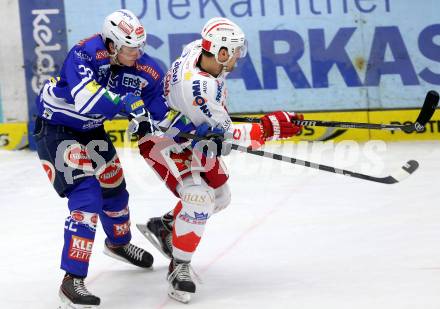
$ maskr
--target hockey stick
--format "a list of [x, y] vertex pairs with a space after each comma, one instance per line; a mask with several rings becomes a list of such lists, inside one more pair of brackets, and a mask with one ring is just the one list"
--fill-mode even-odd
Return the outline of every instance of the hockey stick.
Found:
[[[435, 111], [439, 102], [439, 95], [436, 91], [432, 90], [427, 93], [424, 103], [416, 121], [413, 123], [404, 125], [363, 123], [351, 122], [324, 121], [320, 120], [292, 120], [292, 123], [301, 126], [310, 126], [333, 127], [347, 128], [364, 129], [391, 130], [402, 130], [406, 132], [423, 131], [426, 124], [431, 118]], [[231, 116], [232, 121], [240, 122], [259, 123], [260, 119], [259, 118]]]
[[[399, 182], [411, 175], [419, 166], [418, 162], [414, 160], [407, 161], [404, 165], [386, 177], [376, 177], [369, 175], [351, 171], [325, 165], [302, 160], [278, 154], [259, 150], [252, 150], [251, 148], [229, 143], [223, 142], [223, 147], [230, 147], [234, 150], [247, 153], [254, 155], [261, 156], [273, 159], [316, 169], [328, 172], [375, 182], [387, 184], [391, 184]], [[209, 137], [217, 136], [221, 138], [223, 136], [216, 135], [207, 136], [207, 138], [202, 138], [196, 135], [188, 133], [179, 132], [177, 136], [198, 141], [210, 139]]]
[[[388, 175], [384, 177], [377, 177], [334, 167], [303, 160], [274, 153], [258, 150], [252, 150], [251, 147], [246, 147], [230, 143], [223, 142], [223, 147], [230, 147], [234, 150], [268, 158], [289, 163], [303, 166], [328, 172], [356, 178], [384, 184], [392, 184], [400, 182], [410, 176], [413, 172], [417, 170], [419, 166], [418, 162], [414, 160], [408, 160], [405, 164]], [[181, 132], [170, 132], [167, 128], [159, 127], [155, 127], [167, 135], [172, 138], [176, 136], [197, 141], [208, 141], [213, 137], [225, 138], [223, 135], [211, 133], [204, 137], [200, 137], [194, 134]], [[138, 142], [142, 143], [142, 139]]]

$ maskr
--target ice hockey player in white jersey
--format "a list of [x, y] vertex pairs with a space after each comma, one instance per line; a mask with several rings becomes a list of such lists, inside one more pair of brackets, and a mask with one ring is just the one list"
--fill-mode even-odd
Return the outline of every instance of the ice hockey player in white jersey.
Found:
[[[163, 216], [149, 219], [146, 224], [137, 224], [140, 230], [163, 254], [171, 259], [168, 276], [170, 286], [168, 295], [181, 302], [189, 302], [191, 295], [197, 290], [190, 269], [190, 262], [203, 234], [206, 222], [212, 214], [223, 209], [230, 204], [231, 194], [227, 183], [228, 177], [221, 156], [229, 153], [223, 148], [221, 138], [212, 138], [215, 147], [203, 148], [194, 141], [188, 141], [181, 144], [180, 150], [159, 138], [148, 136], [140, 140], [139, 146], [141, 154], [179, 200], [173, 210]], [[292, 119], [301, 119], [302, 115], [280, 111], [263, 116], [259, 124], [249, 124], [233, 125], [227, 111], [227, 98], [226, 77], [233, 69], [238, 59], [246, 55], [247, 45], [244, 33], [236, 24], [225, 18], [213, 18], [206, 23], [201, 34], [203, 38], [189, 44], [184, 50], [180, 58], [175, 61], [165, 76], [164, 85], [164, 93], [169, 106], [175, 111], [170, 123], [180, 120], [194, 125], [195, 133], [203, 139], [212, 132], [232, 136], [232, 142], [251, 145], [256, 148], [264, 144], [266, 140], [286, 138], [298, 134], [302, 128], [292, 124]]]

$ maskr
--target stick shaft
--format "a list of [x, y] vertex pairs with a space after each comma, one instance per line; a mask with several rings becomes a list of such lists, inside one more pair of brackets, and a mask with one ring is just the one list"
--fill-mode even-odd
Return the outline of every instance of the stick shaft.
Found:
[[[306, 126], [336, 127], [345, 128], [366, 129], [389, 130], [408, 130], [412, 129], [413, 125], [411, 124], [406, 125], [402, 125], [396, 124], [397, 125], [387, 124], [378, 124], [368, 123], [348, 122], [330, 121], [314, 120], [293, 120], [292, 122], [297, 125]], [[247, 117], [242, 117], [232, 116], [231, 119], [233, 121], [240, 122], [259, 123], [261, 119], [257, 118]]]

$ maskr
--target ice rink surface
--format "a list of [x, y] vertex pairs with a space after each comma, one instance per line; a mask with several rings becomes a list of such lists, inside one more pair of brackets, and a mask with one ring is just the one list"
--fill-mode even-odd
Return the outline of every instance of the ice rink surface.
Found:
[[[87, 283], [89, 290], [101, 298], [101, 308], [275, 308], [320, 309], [324, 308], [353, 309], [440, 308], [440, 196], [438, 183], [440, 167], [440, 142], [405, 143], [329, 146], [315, 147], [310, 144], [277, 146], [266, 148], [288, 155], [382, 176], [411, 159], [419, 160], [420, 168], [402, 183], [391, 185], [379, 184], [309, 169], [246, 154], [233, 154], [227, 158], [233, 202], [227, 209], [213, 216], [208, 222], [205, 234], [192, 263], [203, 282], [188, 306], [168, 299], [166, 278], [168, 261], [147, 242], [133, 225], [159, 215], [175, 206], [176, 200], [161, 183], [135, 150], [119, 150], [126, 177], [130, 198], [133, 243], [144, 247], [155, 256], [154, 271], [145, 271], [112, 259], [102, 253], [104, 238], [103, 228], [98, 228]], [[66, 200], [60, 199], [52, 188], [34, 152], [25, 151], [9, 152], [0, 152], [1, 251], [0, 308], [57, 308], [59, 287], [63, 274], [59, 267], [63, 236], [64, 218], [68, 215]]]

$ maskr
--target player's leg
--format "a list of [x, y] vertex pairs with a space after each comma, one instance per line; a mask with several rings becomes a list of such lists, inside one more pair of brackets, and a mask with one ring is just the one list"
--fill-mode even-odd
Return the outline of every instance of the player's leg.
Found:
[[[173, 211], [160, 217], [150, 218], [145, 225], [138, 224], [138, 229], [165, 255], [171, 258], [169, 273], [170, 288], [169, 295], [179, 301], [186, 302], [190, 300], [190, 293], [194, 293], [196, 288], [190, 273], [190, 264], [191, 258], [197, 247], [203, 234], [205, 223], [214, 210], [215, 204], [215, 190], [207, 184], [207, 180], [215, 188], [223, 187], [228, 178], [227, 173], [224, 172], [219, 160], [203, 162], [203, 158], [194, 157], [192, 152], [188, 149], [179, 153], [168, 152], [168, 158], [164, 159], [156, 154], [163, 151], [153, 143], [145, 143], [140, 146], [141, 153], [149, 164], [165, 182], [167, 186], [177, 197], [181, 198]], [[226, 186], [221, 189], [217, 190], [223, 207], [229, 203], [229, 191]]]
[[192, 257], [196, 250], [203, 235], [206, 222], [213, 213], [226, 207], [230, 201], [230, 193], [227, 183], [228, 175], [220, 158], [211, 159], [207, 160], [203, 157], [196, 158], [193, 153], [193, 166], [199, 163], [203, 166], [203, 173], [196, 172], [185, 178], [177, 186], [177, 190], [181, 199], [174, 210], [173, 216], [174, 220], [172, 239], [173, 248], [172, 252], [173, 258], [170, 264], [168, 279], [170, 283], [169, 295], [176, 300], [186, 303], [190, 301], [191, 295], [190, 293], [194, 293], [196, 288], [191, 275], [191, 269], [190, 264]]
[[[187, 149], [180, 153], [175, 153], [172, 151], [167, 150], [168, 144], [160, 140], [156, 140], [148, 139], [139, 144], [140, 153], [155, 172], [164, 182], [169, 189], [176, 197], [180, 197], [176, 189], [178, 183], [182, 181], [181, 175], [189, 174], [191, 166], [191, 150]], [[137, 227], [144, 236], [167, 258], [172, 258], [172, 232], [174, 221], [173, 210], [160, 217], [149, 218], [145, 224], [137, 224]]]
[[[148, 140], [140, 145], [140, 152], [147, 162], [164, 182], [176, 197], [180, 197], [176, 189], [178, 184], [182, 182], [182, 177], [189, 175], [191, 171], [196, 170], [202, 171], [202, 177], [215, 191], [216, 198], [215, 213], [226, 207], [230, 201], [230, 190], [226, 183], [228, 178], [227, 170], [222, 160], [218, 157], [213, 161], [207, 163], [205, 159], [199, 157], [198, 161], [192, 162], [193, 156], [192, 152], [188, 149], [180, 153], [168, 152], [164, 151], [167, 145], [155, 144], [152, 140]], [[154, 217], [149, 219], [146, 224], [137, 224], [138, 228], [145, 237], [167, 258], [172, 258], [172, 248], [171, 233], [174, 222], [173, 210], [160, 217]], [[158, 155], [158, 153], [168, 153], [168, 158]], [[198, 168], [198, 164], [202, 165], [202, 168]], [[177, 178], [175, 172], [172, 171], [177, 171]]]
[[128, 205], [128, 192], [124, 189], [114, 196], [104, 198], [104, 206], [100, 216], [101, 222], [107, 237], [105, 241], [104, 253], [112, 257], [131, 264], [144, 268], [151, 268], [154, 260], [152, 255], [145, 250], [130, 243], [131, 238], [130, 223], [130, 215]]
[[199, 173], [192, 173], [191, 176], [184, 178], [182, 183], [176, 187], [181, 199], [177, 204], [174, 210], [174, 222], [172, 236], [172, 243], [173, 247], [172, 252], [173, 257], [170, 263], [169, 269], [168, 280], [170, 284], [169, 294], [172, 298], [185, 303], [191, 299], [190, 293], [195, 293], [196, 287], [191, 275], [190, 267], [191, 259], [197, 248], [203, 235], [207, 221], [214, 211], [215, 201], [215, 196], [214, 189], [208, 186]]
[[93, 141], [101, 141], [105, 147], [97, 147], [93, 150], [103, 159], [102, 166], [98, 167], [96, 176], [102, 189], [103, 205], [99, 215], [103, 228], [107, 236], [104, 248], [104, 253], [112, 257], [139, 267], [150, 268], [153, 263], [153, 259], [152, 255], [143, 249], [131, 244], [130, 213], [128, 204], [129, 200], [129, 194], [126, 189], [126, 185], [121, 164], [114, 147], [107, 135], [103, 130], [95, 131]]
[[223, 185], [215, 189], [215, 204], [214, 213], [217, 213], [222, 210], [226, 208], [230, 204], [231, 200], [231, 193], [229, 187], [229, 185], [225, 182]]
[[64, 242], [61, 263], [61, 269], [65, 270], [66, 274], [60, 289], [60, 296], [63, 302], [75, 304], [99, 304], [99, 299], [93, 295], [85, 288], [84, 281], [88, 272], [89, 262], [95, 237], [98, 214], [102, 206], [102, 202], [101, 189], [96, 178], [88, 176], [66, 193], [70, 214], [65, 223]]
[[60, 288], [60, 296], [63, 302], [71, 304], [99, 305], [100, 299], [86, 290], [83, 279], [87, 276], [89, 261], [92, 250], [99, 210], [102, 206], [102, 198], [101, 189], [97, 180], [92, 174], [91, 162], [83, 145], [79, 143], [76, 133], [66, 128], [47, 124], [44, 120], [37, 119], [34, 135], [36, 142], [38, 155], [51, 182], [58, 194], [62, 197], [67, 196], [70, 214], [66, 220], [64, 232], [64, 243], [60, 268], [67, 272]]
[[221, 157], [215, 159], [215, 161], [202, 175], [203, 178], [210, 187], [214, 189], [215, 193], [215, 204], [214, 213], [221, 211], [229, 205], [231, 200], [231, 193], [227, 181], [229, 177], [227, 169]]

